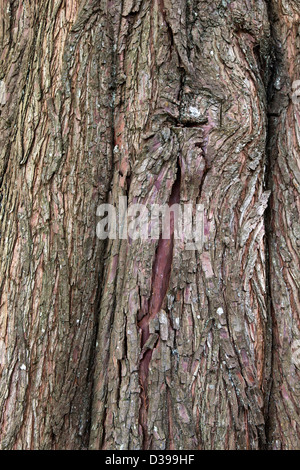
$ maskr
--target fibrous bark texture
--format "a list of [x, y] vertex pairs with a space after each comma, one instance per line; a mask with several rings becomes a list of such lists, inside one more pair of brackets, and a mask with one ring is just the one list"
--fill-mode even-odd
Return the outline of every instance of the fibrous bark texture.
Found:
[[[300, 79], [300, 6], [296, 0], [0, 0], [0, 423], [0, 449], [300, 449], [300, 388], [299, 209], [300, 101], [293, 97], [293, 83]], [[117, 206], [124, 195], [132, 205], [201, 204], [204, 209], [204, 243], [201, 250], [189, 251], [174, 235], [174, 221], [171, 216], [171, 239], [97, 239], [97, 207], [104, 202]]]

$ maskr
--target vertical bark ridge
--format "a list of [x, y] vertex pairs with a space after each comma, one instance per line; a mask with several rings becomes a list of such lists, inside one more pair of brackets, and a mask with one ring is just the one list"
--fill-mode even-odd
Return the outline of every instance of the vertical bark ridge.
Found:
[[[49, 0], [37, 2], [0, 2], [2, 51], [1, 60], [1, 167], [2, 186], [0, 254], [1, 258], [0, 345], [0, 422], [1, 448], [70, 449], [87, 447], [92, 378], [89, 370], [95, 331], [95, 305], [102, 262], [102, 244], [96, 237], [96, 207], [101, 201], [105, 201], [111, 177], [111, 68], [109, 60], [113, 45], [107, 29], [107, 17], [99, 2], [81, 2], [80, 9], [77, 1], [66, 2]], [[102, 73], [102, 63], [107, 63], [106, 72]]]
[[273, 343], [272, 386], [269, 405], [268, 428], [268, 445], [270, 449], [298, 449], [300, 444], [299, 375], [299, 314], [300, 310], [299, 293], [299, 131], [299, 102], [296, 95], [297, 86], [293, 88], [293, 83], [300, 78], [299, 56], [299, 24], [300, 14], [299, 5], [295, 1], [284, 2], [280, 0], [271, 2], [270, 15], [275, 56], [275, 67], [270, 96], [270, 134], [268, 143], [270, 174], [269, 184], [272, 191], [269, 228], [270, 264], [270, 282], [273, 329]]
[[[249, 5], [239, 2], [216, 8], [214, 2], [165, 2], [142, 3], [136, 10], [134, 17], [123, 15], [118, 46], [120, 61], [116, 67], [123, 83], [116, 94], [115, 128], [116, 140], [115, 156], [116, 167], [123, 170], [114, 177], [112, 199], [115, 203], [126, 187], [126, 179], [130, 173], [129, 203], [163, 204], [168, 202], [175, 179], [176, 161], [180, 154], [181, 178], [180, 203], [202, 203], [205, 208], [205, 244], [202, 253], [186, 253], [180, 241], [174, 241], [173, 258], [169, 287], [159, 313], [149, 325], [149, 335], [161, 337], [147, 357], [147, 423], [140, 427], [139, 416], [143, 395], [139, 378], [140, 356], [146, 338], [140, 321], [148, 312], [157, 246], [155, 241], [111, 242], [108, 252], [111, 263], [105, 279], [110, 279], [102, 299], [95, 382], [98, 395], [94, 397], [94, 415], [90, 448], [138, 449], [143, 446], [143, 427], [147, 429], [146, 448], [162, 449], [169, 445], [175, 448], [259, 448], [265, 441], [264, 403], [268, 388], [268, 353], [265, 346], [269, 336], [267, 311], [264, 228], [264, 215], [270, 192], [264, 191], [266, 130], [266, 90], [262, 64], [268, 52], [270, 36], [266, 5], [262, 2]], [[103, 357], [109, 361], [106, 372]]]
[[[149, 310], [145, 316], [139, 321], [138, 326], [142, 331], [141, 340], [141, 348], [140, 375], [139, 379], [141, 387], [141, 397], [140, 420], [143, 430], [144, 438], [143, 447], [149, 449], [149, 439], [147, 427], [147, 420], [148, 398], [147, 392], [148, 384], [149, 366], [151, 359], [153, 350], [159, 340], [159, 336], [157, 333], [154, 337], [155, 343], [149, 342], [150, 332], [150, 322], [155, 320], [161, 309], [168, 290], [172, 265], [174, 242], [175, 216], [173, 210], [170, 214], [170, 222], [169, 239], [164, 239], [161, 233], [156, 252], [153, 267], [152, 283], [151, 290], [151, 295], [149, 303]], [[174, 183], [168, 204], [170, 208], [175, 204], [179, 204], [180, 200], [180, 170], [178, 167], [176, 179]]]

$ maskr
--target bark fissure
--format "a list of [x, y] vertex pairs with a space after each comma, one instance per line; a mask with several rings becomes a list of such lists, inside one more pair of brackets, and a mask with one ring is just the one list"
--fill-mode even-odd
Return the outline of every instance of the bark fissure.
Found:
[[[267, 382], [267, 386], [265, 396], [264, 414], [265, 418], [265, 426], [266, 442], [262, 449], [268, 449], [271, 441], [270, 424], [270, 405], [273, 377], [273, 345], [274, 341], [273, 337], [274, 333], [273, 324], [274, 318], [272, 302], [270, 261], [271, 257], [270, 245], [271, 221], [271, 210], [269, 201], [264, 217], [264, 221], [266, 229], [266, 262], [265, 266], [266, 274], [266, 291], [268, 295], [267, 309], [268, 321], [268, 335], [266, 341], [266, 349], [265, 374]], [[272, 2], [267, 2], [268, 13], [268, 17], [270, 24], [270, 40], [269, 53], [270, 61], [269, 72], [270, 74], [266, 89], [267, 101], [267, 107], [266, 111], [267, 115], [266, 153], [265, 187], [270, 193], [272, 198], [272, 187], [271, 183], [272, 175], [272, 167], [271, 163], [272, 157], [272, 153], [270, 147], [270, 141], [272, 137], [272, 132], [270, 120], [272, 117], [270, 110], [273, 106], [270, 103], [272, 99], [272, 91], [276, 78], [276, 70], [278, 66], [278, 61], [276, 56], [276, 52], [275, 40], [273, 32], [272, 15], [273, 17]]]
[[[142, 330], [141, 339], [141, 357], [139, 369], [139, 380], [141, 389], [140, 423], [143, 430], [143, 448], [148, 449], [150, 444], [147, 426], [147, 418], [148, 400], [147, 393], [149, 372], [149, 368], [153, 351], [160, 339], [159, 333], [150, 348], [145, 350], [145, 346], [149, 340], [150, 334], [150, 322], [155, 320], [161, 309], [165, 300], [169, 286], [173, 256], [174, 242], [175, 219], [174, 212], [171, 212], [170, 219], [170, 239], [164, 239], [162, 232], [158, 243], [153, 264], [153, 270], [151, 288], [151, 295], [149, 299], [148, 313], [139, 321], [138, 326]], [[177, 164], [177, 175], [172, 190], [168, 204], [171, 208], [175, 204], [179, 204], [180, 200], [180, 168]]]
[[[268, 113], [269, 123], [267, 145], [268, 162], [266, 183], [271, 191], [270, 205], [266, 217], [268, 252], [268, 276], [270, 317], [272, 322], [271, 379], [268, 401], [268, 413], [266, 421], [269, 449], [299, 448], [299, 392], [295, 384], [299, 377], [298, 365], [293, 356], [293, 345], [298, 336], [299, 323], [296, 327], [293, 318], [298, 322], [299, 302], [299, 252], [294, 248], [299, 242], [298, 230], [288, 229], [288, 225], [293, 228], [299, 219], [299, 206], [296, 210], [296, 201], [299, 196], [299, 189], [295, 183], [297, 178], [296, 162], [299, 158], [299, 142], [296, 136], [299, 128], [298, 103], [292, 100], [293, 81], [299, 79], [299, 48], [297, 44], [299, 15], [299, 6], [294, 2], [290, 2], [289, 8], [282, 2], [271, 1], [269, 5], [269, 18], [271, 26], [273, 69], [269, 90], [269, 106]], [[285, 318], [290, 317], [289, 327]], [[286, 246], [290, 252], [290, 256], [286, 254]], [[295, 289], [294, 282], [298, 287], [298, 295]], [[292, 255], [293, 262], [289, 261]]]

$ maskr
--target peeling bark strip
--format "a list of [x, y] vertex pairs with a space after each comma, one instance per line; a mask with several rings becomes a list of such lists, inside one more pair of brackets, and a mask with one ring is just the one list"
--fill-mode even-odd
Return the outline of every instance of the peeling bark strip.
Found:
[[[0, 449], [300, 449], [299, 386], [300, 355], [299, 242], [299, 105], [292, 84], [300, 79], [299, 32], [300, 11], [297, 0], [122, 0], [35, 0], [0, 0], [0, 435]], [[185, 251], [182, 240], [109, 240], [106, 244], [96, 238], [97, 206], [102, 203], [118, 204], [119, 197], [127, 195], [131, 204], [201, 204], [205, 210], [205, 242], [202, 252]]]

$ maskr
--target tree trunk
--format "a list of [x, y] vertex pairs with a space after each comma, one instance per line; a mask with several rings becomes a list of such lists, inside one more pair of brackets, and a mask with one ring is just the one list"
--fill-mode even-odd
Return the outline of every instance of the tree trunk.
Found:
[[[292, 84], [300, 78], [299, 6], [296, 0], [109, 0], [0, 0], [0, 141], [0, 449], [300, 449], [300, 400], [299, 198], [300, 104]], [[118, 205], [122, 195], [131, 204], [201, 204], [204, 208], [204, 243], [201, 251], [188, 251], [172, 232], [171, 240], [98, 239], [96, 232], [98, 206], [103, 203]]]

